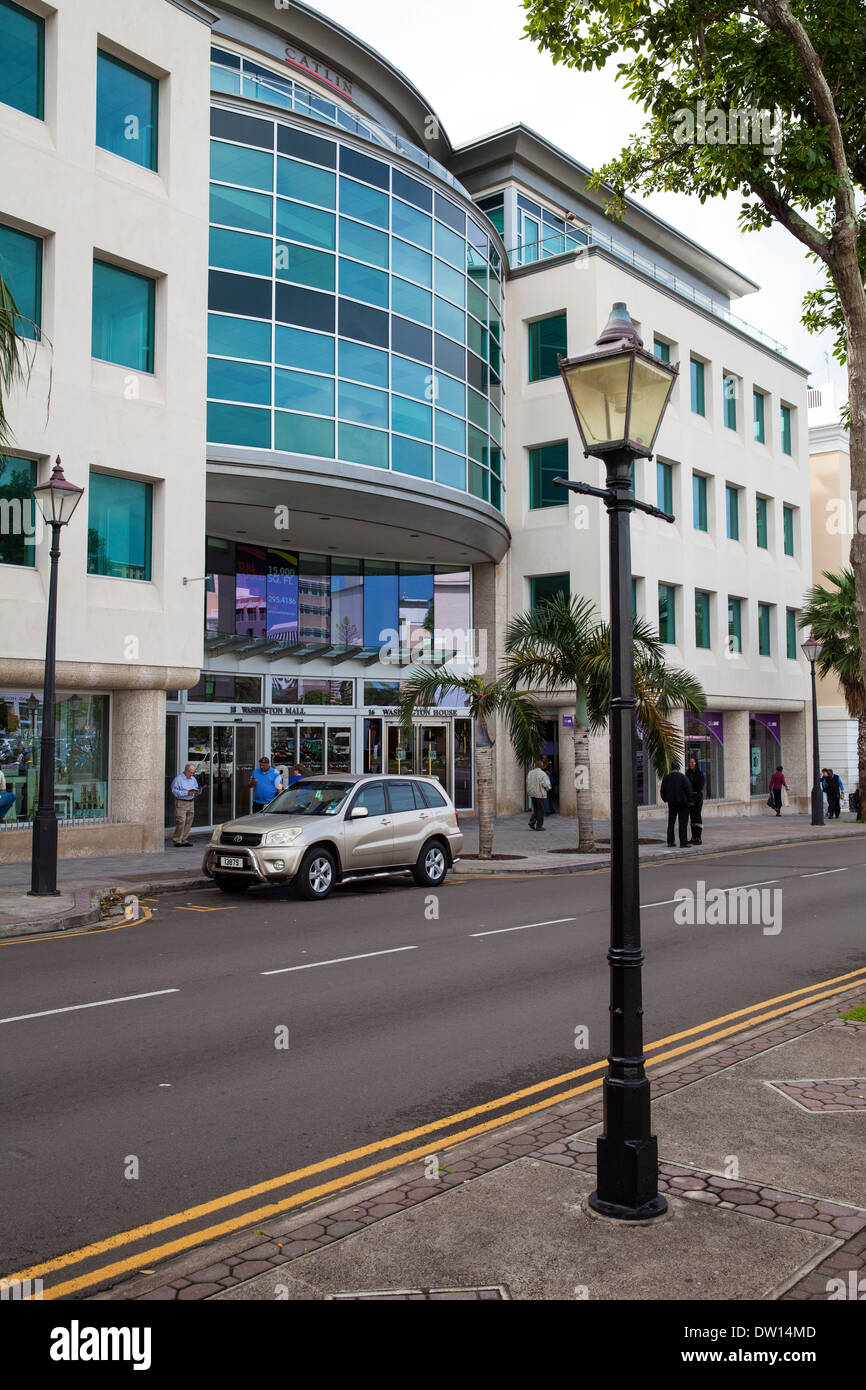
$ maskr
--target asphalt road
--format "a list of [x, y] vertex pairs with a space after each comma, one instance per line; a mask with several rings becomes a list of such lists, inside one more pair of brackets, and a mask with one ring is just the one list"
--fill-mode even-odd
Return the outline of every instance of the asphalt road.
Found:
[[[3, 1083], [2, 1176], [6, 1214], [0, 1269], [8, 1272], [349, 1149], [414, 1127], [603, 1058], [607, 1050], [608, 873], [446, 883], [436, 902], [407, 880], [378, 881], [340, 890], [325, 904], [305, 903], [273, 890], [233, 900], [214, 890], [152, 899], [153, 920], [139, 926], [0, 946], [0, 1027]], [[659, 863], [641, 871], [646, 1042], [866, 965], [866, 842], [865, 838]], [[753, 925], [678, 925], [673, 894], [699, 880], [711, 888], [760, 884], [782, 898], [766, 901], [774, 919]], [[575, 1029], [588, 1028], [588, 1047], [575, 1051]]]

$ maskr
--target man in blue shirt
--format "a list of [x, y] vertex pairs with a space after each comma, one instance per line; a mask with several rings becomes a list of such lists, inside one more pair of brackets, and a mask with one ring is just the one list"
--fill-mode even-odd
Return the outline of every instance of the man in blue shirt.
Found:
[[253, 800], [253, 813], [260, 813], [283, 789], [282, 780], [278, 771], [270, 766], [270, 760], [266, 757], [261, 757], [259, 764], [259, 768], [253, 772], [249, 784], [254, 787]]
[[173, 842], [176, 847], [189, 847], [191, 843], [189, 837], [194, 815], [194, 801], [200, 790], [194, 771], [194, 765], [188, 762], [181, 773], [173, 779], [171, 788], [175, 806], [176, 826]]

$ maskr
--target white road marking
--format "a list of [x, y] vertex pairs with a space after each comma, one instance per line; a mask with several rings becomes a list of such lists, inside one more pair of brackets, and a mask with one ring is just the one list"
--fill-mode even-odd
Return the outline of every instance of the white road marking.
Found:
[[472, 937], [484, 937], [495, 934], [499, 934], [528, 929], [539, 926], [557, 924], [575, 921], [578, 919], [572, 916], [561, 919], [553, 919], [541, 922], [488, 931], [468, 934]]
[[823, 876], [829, 874], [848, 871], [848, 866], [844, 866], [846, 867], [825, 870], [802, 875], [800, 876], [803, 878], [807, 878], [819, 876]]
[[416, 945], [412, 945], [356, 955], [302, 965], [259, 973], [265, 977], [282, 973], [287, 973], [340, 963], [418, 949]]
[[87, 1009], [164, 995], [180, 991], [175, 988], [151, 992], [82, 1004], [1, 1019], [0, 1024], [22, 1021], [74, 1011]]
[[[707, 892], [720, 891], [730, 893], [741, 891], [745, 889], [761, 886], [765, 886], [779, 882], [779, 880], [768, 880], [757, 883], [722, 888], [718, 889], [707, 887]], [[673, 897], [672, 899], [648, 904], [640, 904], [641, 910], [666, 905], [671, 905], [682, 900]]]

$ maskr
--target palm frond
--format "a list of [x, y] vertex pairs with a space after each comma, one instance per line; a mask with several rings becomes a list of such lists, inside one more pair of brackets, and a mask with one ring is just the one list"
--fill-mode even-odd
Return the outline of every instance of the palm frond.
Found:
[[528, 686], [549, 691], [568, 689], [579, 690], [583, 685], [583, 666], [586, 650], [594, 629], [594, 608], [592, 602], [580, 596], [568, 597], [560, 594], [516, 616], [508, 624], [505, 641], [506, 659], [502, 677], [513, 687]]

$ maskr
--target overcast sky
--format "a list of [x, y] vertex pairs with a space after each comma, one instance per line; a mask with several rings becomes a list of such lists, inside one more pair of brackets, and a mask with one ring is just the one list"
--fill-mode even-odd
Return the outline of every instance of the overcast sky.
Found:
[[[642, 123], [643, 111], [629, 100], [616, 82], [612, 63], [603, 73], [586, 74], [557, 66], [522, 37], [524, 10], [515, 0], [333, 0], [307, 1], [376, 49], [409, 78], [429, 102], [455, 147], [521, 120], [591, 168], [615, 154]], [[737, 227], [738, 200], [717, 200], [703, 205], [695, 198], [659, 194], [645, 202], [657, 214], [761, 285], [763, 289], [732, 304], [733, 311], [785, 344], [790, 357], [810, 369], [816, 382], [832, 379], [844, 384], [845, 372], [829, 355], [832, 345], [829, 336], [809, 335], [799, 322], [803, 291], [821, 281], [816, 267], [806, 260], [805, 248], [780, 226], [761, 233], [742, 234]]]

